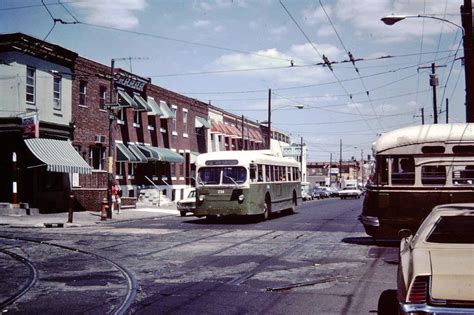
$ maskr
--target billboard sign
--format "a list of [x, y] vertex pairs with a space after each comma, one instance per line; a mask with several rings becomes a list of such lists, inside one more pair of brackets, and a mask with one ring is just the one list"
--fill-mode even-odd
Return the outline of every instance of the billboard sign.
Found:
[[22, 117], [23, 137], [24, 138], [35, 138], [39, 137], [39, 123], [38, 116], [35, 112], [34, 114], [28, 116]]
[[299, 146], [288, 146], [282, 148], [282, 156], [285, 157], [293, 157], [300, 156], [301, 154], [301, 147]]

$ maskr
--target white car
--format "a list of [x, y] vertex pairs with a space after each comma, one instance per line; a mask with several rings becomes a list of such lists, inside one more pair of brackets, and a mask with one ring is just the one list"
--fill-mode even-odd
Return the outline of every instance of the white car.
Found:
[[397, 294], [398, 300], [397, 311], [403, 314], [414, 312], [418, 313], [443, 314], [474, 314], [474, 204], [449, 204], [435, 207], [422, 224], [415, 235], [411, 235], [411, 230], [401, 230], [399, 234], [402, 238], [400, 245], [400, 258], [398, 272], [398, 282]]
[[361, 197], [362, 193], [363, 192], [359, 189], [355, 187], [345, 187], [345, 188], [341, 190], [338, 192], [338, 196], [342, 199], [351, 198], [358, 199]]
[[180, 215], [184, 217], [189, 212], [193, 213], [196, 208], [196, 192], [197, 191], [193, 190], [189, 193], [188, 197], [177, 202], [177, 210], [180, 211]]

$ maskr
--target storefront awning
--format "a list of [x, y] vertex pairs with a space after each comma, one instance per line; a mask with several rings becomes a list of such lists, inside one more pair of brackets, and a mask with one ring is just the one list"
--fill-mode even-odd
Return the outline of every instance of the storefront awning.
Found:
[[139, 148], [138, 145], [134, 144], [128, 144], [128, 147], [130, 150], [135, 156], [139, 161], [141, 163], [145, 163], [149, 160], [147, 158], [142, 152]]
[[163, 116], [163, 113], [160, 107], [152, 97], [148, 97], [148, 101], [147, 102], [151, 109], [150, 113], [149, 111], [148, 114], [148, 115], [161, 116], [159, 117]]
[[207, 129], [209, 129], [211, 127], [209, 122], [208, 120], [204, 118], [199, 116], [195, 116], [195, 128], [199, 128], [203, 127]]
[[138, 110], [139, 106], [129, 94], [123, 90], [118, 89], [118, 102], [121, 107], [131, 107]]
[[210, 131], [211, 133], [220, 134], [225, 134], [225, 132], [221, 126], [220, 123], [214, 120], [211, 120], [211, 126]]
[[201, 155], [200, 154], [199, 152], [191, 152], [190, 155], [190, 162], [191, 164], [195, 164], [197, 156]]
[[92, 173], [92, 169], [73, 147], [70, 141], [40, 138], [34, 138], [32, 139], [24, 139], [25, 143], [30, 151], [41, 161], [47, 166], [47, 171], [65, 173], [75, 173], [88, 174]]
[[139, 159], [127, 148], [125, 144], [116, 142], [115, 144], [117, 149], [116, 161], [119, 162], [139, 162]]
[[229, 137], [234, 138], [241, 138], [241, 132], [234, 126], [229, 124], [225, 124], [225, 123], [223, 124], [226, 131], [226, 135]]
[[140, 111], [144, 111], [151, 112], [152, 110], [150, 106], [148, 104], [139, 94], [135, 93], [134, 94], [134, 100], [137, 104], [139, 107], [140, 108], [135, 110]]
[[184, 158], [179, 154], [169, 149], [150, 146], [146, 146], [146, 148], [150, 150], [155, 152], [158, 156], [158, 161], [164, 162], [175, 163], [180, 163], [180, 164], [184, 162]]
[[172, 119], [175, 118], [175, 114], [173, 112], [166, 103], [165, 101], [160, 101], [160, 108], [163, 114], [164, 115], [160, 118]]

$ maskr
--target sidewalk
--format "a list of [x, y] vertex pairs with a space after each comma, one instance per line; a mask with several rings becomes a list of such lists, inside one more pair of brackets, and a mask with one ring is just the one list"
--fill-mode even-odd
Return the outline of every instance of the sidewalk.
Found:
[[88, 211], [78, 212], [74, 212], [73, 217], [73, 223], [67, 223], [68, 217], [68, 213], [41, 214], [33, 215], [0, 215], [0, 227], [30, 227], [42, 228], [53, 227], [57, 228], [61, 227], [68, 228], [74, 227], [93, 226], [100, 224], [106, 224], [123, 221], [164, 216], [180, 216], [174, 205], [173, 207], [163, 208], [149, 208], [127, 209], [122, 209], [118, 215], [115, 210], [112, 215], [112, 219], [108, 219], [105, 221], [101, 221], [100, 212], [92, 212]]

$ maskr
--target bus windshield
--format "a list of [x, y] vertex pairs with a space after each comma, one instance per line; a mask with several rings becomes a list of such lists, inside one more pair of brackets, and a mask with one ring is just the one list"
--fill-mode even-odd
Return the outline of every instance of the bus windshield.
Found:
[[247, 178], [247, 172], [245, 168], [240, 166], [236, 166], [234, 167], [204, 167], [200, 168], [198, 172], [198, 176], [199, 182], [205, 185], [217, 185], [221, 183], [221, 175], [223, 176], [222, 181], [223, 184], [241, 184], [245, 182]]

